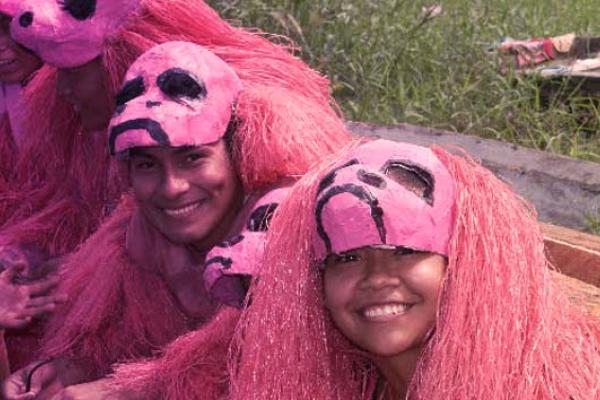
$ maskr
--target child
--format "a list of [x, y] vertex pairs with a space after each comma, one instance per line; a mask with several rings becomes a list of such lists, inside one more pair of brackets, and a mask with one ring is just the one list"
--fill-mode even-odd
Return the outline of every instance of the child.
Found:
[[[29, 83], [23, 96], [28, 122], [26, 139], [17, 161], [6, 166], [10, 176], [6, 190], [0, 191], [0, 245], [0, 260], [4, 251], [27, 253], [23, 249], [32, 249], [43, 259], [58, 260], [78, 247], [116, 207], [122, 192], [127, 186], [112, 167], [106, 144], [105, 130], [116, 107], [115, 98], [128, 68], [141, 54], [158, 44], [174, 40], [185, 40], [205, 45], [233, 68], [246, 88], [238, 108], [245, 116], [240, 127], [240, 148], [253, 150], [238, 155], [247, 167], [244, 184], [256, 190], [267, 188], [283, 175], [303, 174], [310, 164], [337, 146], [337, 141], [303, 140], [306, 135], [315, 138], [348, 136], [329, 92], [328, 80], [291, 54], [286, 47], [272, 43], [261, 34], [231, 26], [203, 1], [173, 0], [107, 0], [100, 2], [59, 2], [55, 0], [10, 0], [17, 5], [12, 25], [15, 39], [36, 51], [47, 63]], [[26, 365], [37, 342], [10, 336], [8, 346], [14, 368]], [[303, 107], [309, 111], [296, 114], [298, 119], [284, 117], [289, 113], [286, 107]], [[10, 133], [0, 130], [0, 150]], [[1, 163], [13, 156], [13, 151], [0, 154]], [[284, 96], [296, 99], [282, 104]], [[276, 92], [272, 100], [265, 96]], [[327, 120], [322, 125], [315, 120]]]
[[413, 145], [379, 140], [346, 150], [335, 161], [329, 161], [297, 183], [272, 221], [260, 278], [250, 290], [249, 308], [245, 311], [237, 331], [232, 363], [234, 399], [263, 399], [595, 399], [600, 397], [600, 346], [597, 327], [582, 312], [571, 305], [550, 275], [541, 234], [532, 208], [491, 173], [467, 157], [456, 156], [438, 148], [429, 149]]
[[[69, 296], [66, 304], [49, 323], [42, 347], [43, 360], [15, 373], [5, 386], [5, 398], [17, 398], [31, 390], [30, 396], [57, 389], [57, 380], [62, 385], [96, 380], [110, 374], [112, 363], [142, 361], [178, 337], [192, 331], [201, 336], [208, 332], [204, 346], [187, 345], [189, 355], [200, 349], [209, 357], [220, 359], [222, 365], [203, 368], [204, 355], [199, 355], [191, 366], [179, 360], [175, 370], [199, 371], [198, 385], [176, 398], [213, 398], [227, 388], [225, 361], [227, 345], [206, 345], [209, 340], [228, 343], [239, 311], [219, 308], [207, 291], [223, 293], [223, 298], [232, 299], [219, 282], [237, 266], [223, 259], [221, 274], [213, 268], [211, 249], [228, 238], [227, 247], [246, 239], [239, 236], [242, 226], [261, 233], [275, 205], [260, 203], [294, 175], [349, 140], [341, 119], [322, 111], [320, 103], [282, 88], [245, 85], [231, 66], [203, 47], [187, 42], [170, 42], [155, 47], [140, 57], [130, 68], [118, 97], [118, 106], [109, 129], [109, 150], [119, 161], [131, 184], [134, 199], [126, 201], [70, 259], [64, 267], [62, 289]], [[148, 398], [170, 386], [174, 391], [193, 381], [183, 373], [171, 382], [149, 382], [140, 398]], [[66, 389], [66, 394], [111, 391], [105, 380]], [[283, 120], [296, 121], [294, 130], [273, 131], [261, 121]], [[211, 274], [209, 287], [205, 291], [203, 284], [205, 268]], [[239, 306], [241, 299], [233, 299], [233, 304]]]

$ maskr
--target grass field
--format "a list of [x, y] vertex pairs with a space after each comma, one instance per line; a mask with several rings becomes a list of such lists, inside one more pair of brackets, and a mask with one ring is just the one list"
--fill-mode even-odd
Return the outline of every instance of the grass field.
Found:
[[[238, 25], [257, 27], [267, 32], [283, 34], [293, 39], [300, 49], [300, 56], [331, 79], [334, 94], [349, 120], [390, 124], [405, 122], [497, 139], [577, 158], [600, 162], [600, 106], [589, 99], [564, 91], [560, 97], [545, 103], [535, 79], [519, 78], [512, 72], [502, 76], [498, 59], [488, 55], [485, 50], [505, 36], [520, 38], [552, 36], [573, 32], [582, 35], [600, 36], [597, 0], [438, 0], [444, 12], [440, 16], [426, 21], [423, 17], [423, 7], [433, 5], [435, 0], [208, 0], [224, 16]], [[589, 230], [600, 235], [600, 210], [589, 217]]]
[[487, 55], [485, 49], [505, 36], [516, 38], [538, 37], [573, 32], [582, 35], [600, 35], [597, 0], [441, 0], [442, 15], [424, 23], [422, 7], [433, 3], [415, 0], [211, 0], [211, 4], [227, 18], [245, 26], [255, 26], [265, 31], [285, 34], [293, 39], [301, 49], [301, 57], [331, 78], [335, 95], [348, 119], [389, 124], [405, 122], [493, 138], [570, 156], [600, 162], [600, 108], [590, 100], [570, 95], [568, 101], [553, 101], [545, 105], [535, 80], [517, 79], [514, 74], [500, 75], [498, 61]]

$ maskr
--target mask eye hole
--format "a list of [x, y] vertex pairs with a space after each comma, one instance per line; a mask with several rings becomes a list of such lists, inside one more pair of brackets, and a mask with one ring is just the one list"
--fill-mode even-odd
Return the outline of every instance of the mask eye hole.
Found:
[[142, 95], [146, 90], [143, 78], [140, 76], [128, 81], [127, 81], [119, 92], [116, 97], [116, 105], [121, 106], [134, 99]]
[[431, 173], [423, 168], [406, 161], [401, 161], [389, 160], [383, 168], [383, 173], [388, 177], [425, 200], [429, 205], [433, 205], [433, 201], [434, 179]]
[[91, 18], [95, 14], [96, 8], [96, 0], [60, 0], [59, 3], [62, 9], [68, 13], [74, 18], [81, 21]]
[[159, 75], [157, 79], [157, 85], [161, 90], [165, 94], [169, 97], [177, 99], [185, 98], [191, 100], [201, 100], [205, 98], [207, 94], [206, 88], [203, 82], [195, 77], [190, 73], [184, 70], [177, 68], [172, 68]]
[[268, 231], [274, 213], [278, 206], [278, 203], [272, 203], [263, 205], [255, 209], [252, 213], [247, 223], [247, 229], [252, 232], [263, 232]]

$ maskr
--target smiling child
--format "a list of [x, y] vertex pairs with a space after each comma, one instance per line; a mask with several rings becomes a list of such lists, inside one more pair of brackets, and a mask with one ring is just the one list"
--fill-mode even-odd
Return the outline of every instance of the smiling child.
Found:
[[296, 184], [272, 221], [262, 271], [249, 292], [249, 306], [241, 319], [232, 356], [233, 399], [499, 399], [591, 399], [600, 396], [600, 346], [597, 323], [568, 301], [559, 284], [552, 280], [534, 210], [504, 183], [468, 157], [455, 156], [439, 148], [429, 149], [409, 144], [378, 140], [345, 149], [336, 159], [326, 161]]

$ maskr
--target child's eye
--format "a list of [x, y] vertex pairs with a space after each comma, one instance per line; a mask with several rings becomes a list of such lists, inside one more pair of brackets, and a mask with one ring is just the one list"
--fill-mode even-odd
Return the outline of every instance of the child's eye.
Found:
[[397, 246], [394, 252], [395, 255], [399, 255], [403, 256], [406, 255], [419, 254], [424, 252], [407, 247], [399, 246]]
[[199, 160], [203, 158], [203, 155], [199, 153], [191, 153], [187, 155], [185, 160], [186, 160], [187, 163], [194, 163]]
[[355, 262], [360, 260], [360, 256], [358, 254], [354, 253], [346, 252], [347, 253], [335, 254], [334, 257], [334, 262], [338, 264], [350, 263]]
[[136, 170], [143, 171], [149, 171], [153, 170], [156, 166], [155, 162], [149, 161], [138, 161], [133, 163], [133, 165]]

